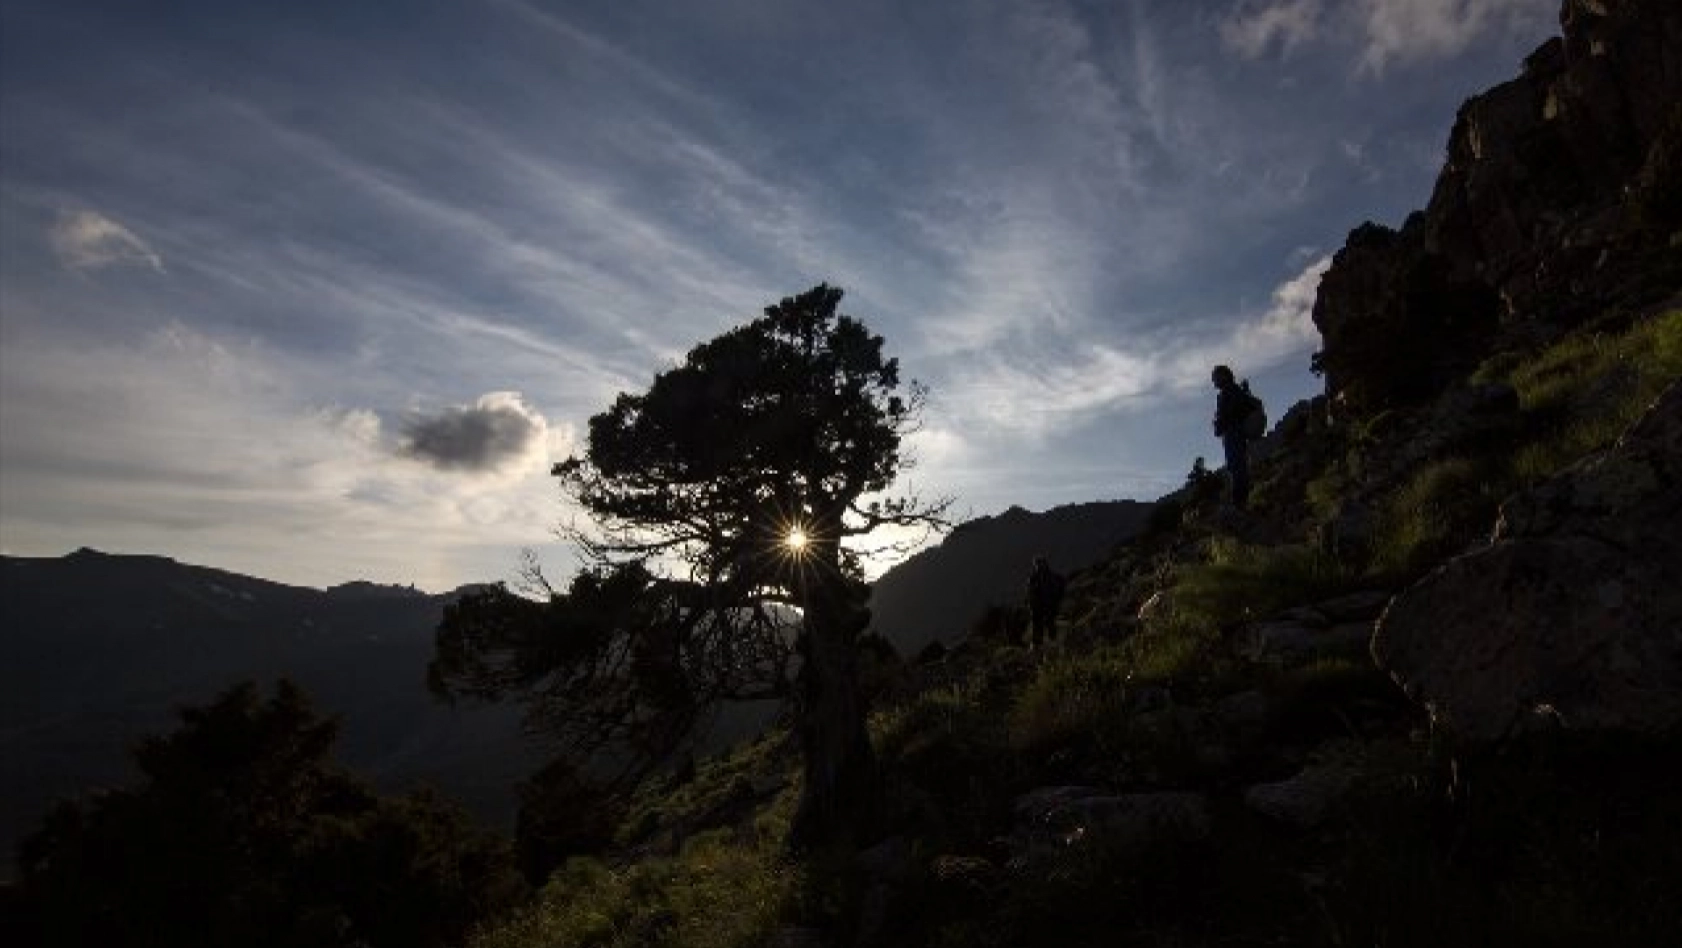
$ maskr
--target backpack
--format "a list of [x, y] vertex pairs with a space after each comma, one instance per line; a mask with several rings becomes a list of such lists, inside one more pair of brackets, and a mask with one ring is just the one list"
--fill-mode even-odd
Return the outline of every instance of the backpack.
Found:
[[1265, 436], [1267, 429], [1268, 421], [1265, 407], [1261, 399], [1250, 392], [1247, 381], [1243, 386], [1244, 393], [1248, 399], [1250, 407], [1242, 422], [1242, 432], [1248, 440], [1258, 440]]

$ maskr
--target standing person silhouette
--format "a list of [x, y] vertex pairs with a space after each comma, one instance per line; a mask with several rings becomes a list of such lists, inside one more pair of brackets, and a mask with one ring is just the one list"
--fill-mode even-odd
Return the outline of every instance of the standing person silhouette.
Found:
[[1250, 488], [1248, 465], [1248, 445], [1249, 435], [1246, 429], [1246, 419], [1257, 407], [1256, 399], [1248, 390], [1247, 383], [1240, 385], [1231, 368], [1225, 365], [1216, 365], [1210, 377], [1217, 390], [1216, 412], [1213, 421], [1214, 434], [1221, 440], [1230, 481], [1230, 509], [1241, 512], [1246, 509]]
[[1027, 584], [1027, 594], [1031, 623], [1029, 635], [1029, 650], [1033, 649], [1042, 643], [1048, 644], [1054, 632], [1057, 615], [1063, 597], [1065, 582], [1063, 577], [1051, 569], [1046, 556], [1036, 556]]

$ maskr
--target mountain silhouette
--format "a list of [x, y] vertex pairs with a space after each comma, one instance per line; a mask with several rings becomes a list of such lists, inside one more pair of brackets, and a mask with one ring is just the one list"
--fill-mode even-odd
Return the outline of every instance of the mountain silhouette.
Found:
[[516, 708], [451, 710], [438, 705], [426, 691], [425, 674], [442, 609], [458, 592], [434, 596], [408, 587], [351, 582], [324, 590], [286, 585], [155, 556], [112, 555], [84, 548], [61, 558], [0, 557], [0, 756], [0, 836], [11, 842], [33, 827], [52, 799], [127, 780], [127, 748], [142, 735], [170, 729], [175, 707], [204, 701], [238, 680], [289, 677], [302, 685], [322, 708], [343, 718], [343, 761], [389, 790], [429, 783], [465, 803], [484, 820], [506, 825], [512, 818], [514, 782], [537, 767], [540, 756], [519, 737]]
[[873, 629], [893, 643], [902, 655], [913, 655], [934, 640], [948, 644], [969, 631], [972, 624], [990, 605], [1023, 605], [1026, 579], [1033, 557], [1044, 554], [1054, 569], [1066, 574], [1101, 560], [1143, 527], [1154, 505], [1135, 501], [1102, 501], [1061, 506], [1038, 514], [1015, 505], [995, 517], [983, 517], [961, 524], [938, 546], [922, 551], [887, 571], [873, 584], [871, 604]]

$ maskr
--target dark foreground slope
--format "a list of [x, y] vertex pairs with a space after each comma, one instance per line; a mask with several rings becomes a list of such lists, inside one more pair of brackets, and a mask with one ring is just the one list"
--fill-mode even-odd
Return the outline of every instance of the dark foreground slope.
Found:
[[1682, 840], [1672, 773], [1682, 754], [1682, 597], [1664, 577], [1682, 574], [1682, 207], [1675, 201], [1682, 92], [1682, 7], [1673, 0], [1565, 0], [1562, 39], [1537, 50], [1519, 80], [1467, 104], [1430, 206], [1401, 229], [1359, 228], [1321, 285], [1316, 308], [1329, 394], [1287, 412], [1257, 468], [1249, 516], [1221, 516], [1218, 479], [1168, 495], [1135, 541], [1074, 577], [1062, 647], [1035, 653], [986, 637], [909, 668], [878, 704], [871, 728], [893, 803], [860, 853], [796, 863], [777, 844], [793, 795], [789, 762], [773, 740], [703, 764], [691, 781], [647, 789], [613, 852], [559, 872], [526, 915], [483, 933], [474, 948], [596, 944], [605, 917], [633, 944], [772, 946], [1450, 946], [1676, 945], [1682, 923]]
[[118, 556], [83, 550], [58, 559], [0, 558], [0, 838], [8, 844], [32, 827], [52, 798], [119, 782], [128, 774], [128, 747], [141, 736], [169, 730], [177, 706], [202, 703], [238, 680], [271, 681], [284, 675], [303, 685], [322, 709], [343, 717], [342, 753], [347, 764], [389, 789], [427, 782], [467, 803], [481, 818], [506, 825], [513, 811], [512, 785], [537, 763], [518, 738], [516, 718], [509, 710], [453, 711], [439, 706], [426, 691], [425, 674], [446, 596], [353, 582], [324, 591], [281, 584], [151, 556]]

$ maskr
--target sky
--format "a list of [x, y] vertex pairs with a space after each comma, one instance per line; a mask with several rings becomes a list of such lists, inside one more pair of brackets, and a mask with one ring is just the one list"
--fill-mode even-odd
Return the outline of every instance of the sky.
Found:
[[759, 315], [766, 305], [827, 281], [931, 396], [899, 488], [952, 500], [960, 519], [1095, 500], [1155, 498], [1179, 485], [1198, 455], [1216, 461], [1209, 368], [1227, 362], [1266, 399], [1274, 416], [1320, 389], [1307, 364], [1319, 341], [1308, 318], [1318, 278], [1350, 230], [1368, 219], [1395, 226], [1427, 201], [1460, 102], [1517, 74], [1523, 57], [1557, 30], [1558, 0], [572, 0], [391, 0], [379, 3], [7, 0], [0, 7], [0, 551], [53, 557], [81, 547], [154, 554], [314, 587], [361, 579], [439, 590], [516, 576], [523, 547], [563, 578], [573, 561], [553, 530], [577, 516], [548, 472], [619, 392], [639, 392], [694, 346]]

